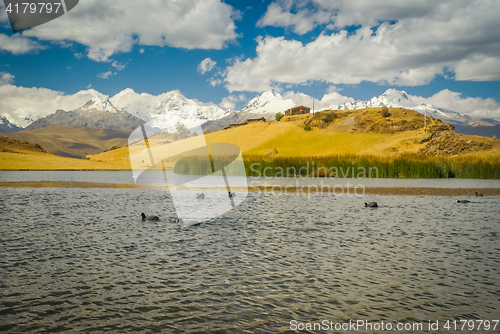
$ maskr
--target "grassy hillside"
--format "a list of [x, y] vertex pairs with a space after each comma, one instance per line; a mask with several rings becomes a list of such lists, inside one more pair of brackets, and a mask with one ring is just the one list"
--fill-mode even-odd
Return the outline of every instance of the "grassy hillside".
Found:
[[[424, 116], [414, 111], [397, 108], [390, 108], [388, 117], [382, 117], [380, 107], [353, 111], [332, 111], [306, 115], [286, 116], [279, 122], [254, 123], [205, 135], [208, 142], [224, 142], [237, 144], [246, 156], [289, 157], [328, 156], [346, 155], [390, 157], [402, 154], [416, 154], [428, 156], [472, 156], [479, 157], [500, 156], [500, 142], [490, 138], [460, 135], [453, 132], [452, 127], [438, 120], [427, 117], [427, 131], [424, 132]], [[308, 124], [311, 131], [304, 130]]]
[[126, 146], [128, 142], [129, 131], [124, 131], [84, 127], [50, 126], [49, 127], [33, 130], [0, 134], [12, 139], [40, 144], [39, 145], [45, 150], [59, 156], [75, 158], [84, 158], [90, 154], [98, 154], [113, 147], [119, 147]]
[[[500, 142], [487, 137], [459, 135], [454, 132], [451, 126], [432, 118], [427, 118], [427, 131], [424, 131], [424, 116], [414, 111], [397, 108], [390, 108], [387, 115], [382, 115], [381, 107], [351, 111], [332, 111], [306, 115], [286, 116], [279, 122], [259, 122], [207, 134], [205, 139], [210, 143], [233, 143], [241, 148], [247, 165], [252, 162], [264, 162], [273, 166], [290, 165], [300, 166], [307, 161], [317, 161], [321, 165], [335, 160], [338, 165], [341, 161], [363, 165], [379, 163], [386, 176], [395, 177], [408, 177], [419, 174], [413, 177], [438, 177], [458, 175], [471, 175], [470, 171], [476, 171], [485, 175], [494, 175], [499, 168], [500, 158]], [[128, 146], [95, 155], [89, 155], [86, 164], [92, 168], [111, 168], [126, 169], [130, 167]], [[153, 147], [173, 141], [170, 135], [158, 134], [149, 141]], [[167, 168], [173, 169], [176, 161], [169, 161]], [[397, 172], [391, 166], [399, 166], [405, 170]], [[80, 166], [85, 160], [72, 160]], [[134, 145], [131, 149], [140, 150], [145, 148]], [[18, 159], [18, 164], [28, 168], [22, 161]], [[418, 170], [427, 170], [425, 172], [414, 172]]]
[[[448, 157], [457, 156], [466, 156], [486, 158], [500, 156], [500, 142], [491, 138], [475, 136], [459, 135], [454, 132], [452, 127], [438, 120], [427, 117], [427, 129], [424, 133], [424, 116], [414, 111], [397, 108], [389, 108], [389, 117], [382, 117], [380, 108], [373, 108], [351, 111], [334, 111], [305, 115], [283, 117], [281, 121], [258, 122], [204, 135], [208, 143], [232, 143], [238, 145], [245, 156], [284, 157], [333, 156], [344, 155], [388, 157], [407, 154]], [[90, 157], [91, 160], [127, 160], [128, 148], [119, 149]], [[151, 138], [151, 145], [159, 145], [172, 141], [160, 135]], [[307, 124], [312, 130], [304, 130]]]
[[[365, 176], [372, 167], [377, 167], [377, 177], [437, 178], [448, 177], [471, 178], [500, 178], [500, 143], [490, 138], [459, 135], [454, 132], [452, 126], [428, 117], [424, 120], [424, 116], [416, 112], [398, 108], [388, 109], [384, 115], [380, 107], [353, 111], [329, 111], [315, 114], [285, 117], [279, 122], [255, 123], [206, 135], [208, 143], [227, 142], [236, 144], [242, 149], [245, 159], [247, 175], [262, 176], [265, 170], [267, 176], [291, 176], [298, 174], [304, 176]], [[197, 173], [211, 167], [209, 163], [199, 158], [186, 164], [184, 160], [175, 167], [175, 171], [181, 173]], [[427, 126], [424, 132], [424, 121]]]
[[39, 145], [26, 142], [21, 142], [0, 136], [0, 170], [94, 170], [109, 170], [130, 169], [130, 164], [121, 164], [114, 162], [106, 162], [90, 161], [79, 159], [66, 158], [58, 156], [45, 152]]

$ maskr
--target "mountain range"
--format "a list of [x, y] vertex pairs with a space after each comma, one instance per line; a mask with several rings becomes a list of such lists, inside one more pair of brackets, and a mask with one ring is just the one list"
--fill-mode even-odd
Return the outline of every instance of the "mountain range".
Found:
[[403, 108], [413, 110], [425, 115], [438, 119], [455, 127], [455, 132], [462, 134], [486, 136], [500, 135], [500, 122], [495, 120], [483, 120], [474, 118], [467, 115], [462, 115], [457, 112], [447, 109], [438, 107], [431, 104], [420, 104], [414, 101], [405, 91], [401, 91], [394, 89], [389, 89], [378, 97], [373, 98], [368, 101], [361, 101], [349, 102], [339, 105], [332, 105], [322, 110], [349, 110], [381, 107], [398, 108]]
[[[274, 90], [267, 91], [251, 100], [239, 111], [224, 110], [213, 103], [203, 103], [197, 100], [184, 97], [179, 91], [175, 90], [156, 96], [144, 93], [137, 93], [131, 89], [125, 89], [111, 98], [101, 95], [95, 96], [84, 105], [76, 110], [68, 111], [58, 110], [53, 114], [42, 118], [31, 115], [29, 120], [22, 121], [30, 124], [24, 128], [30, 130], [38, 129], [53, 125], [77, 126], [131, 131], [147, 121], [153, 127], [170, 132], [175, 132], [175, 126], [179, 121], [189, 128], [202, 124], [206, 132], [214, 132], [236, 123], [240, 123], [248, 119], [264, 117], [268, 120], [274, 119], [275, 114], [297, 105], [292, 99], [285, 98]], [[389, 89], [383, 94], [366, 101], [349, 102], [339, 105], [332, 105], [319, 110], [335, 110], [358, 109], [381, 107], [397, 107], [409, 109], [441, 120], [446, 123], [454, 125], [456, 132], [460, 133], [487, 136], [500, 135], [500, 122], [495, 120], [481, 120], [430, 104], [420, 104], [414, 101], [406, 92], [393, 89]], [[22, 130], [22, 124], [16, 124], [15, 119], [12, 115], [5, 114], [0, 117], [0, 132], [14, 132]]]
[[116, 130], [132, 131], [143, 124], [145, 122], [140, 119], [123, 110], [116, 108], [108, 99], [104, 100], [94, 97], [83, 106], [76, 110], [67, 112], [62, 110], [58, 110], [53, 114], [35, 121], [25, 128], [25, 130], [33, 130], [43, 128], [54, 125], [75, 126]]

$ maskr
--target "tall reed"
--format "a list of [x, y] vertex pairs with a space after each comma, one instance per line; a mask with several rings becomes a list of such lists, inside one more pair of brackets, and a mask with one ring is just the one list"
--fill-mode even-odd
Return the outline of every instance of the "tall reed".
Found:
[[[335, 177], [400, 178], [453, 178], [500, 179], [500, 158], [487, 158], [483, 159], [462, 157], [453, 158], [431, 157], [416, 155], [408, 155], [390, 158], [386, 158], [371, 156], [346, 156], [276, 157], [244, 156], [245, 171], [247, 176], [290, 177], [305, 177], [310, 176]], [[177, 162], [174, 169], [174, 173], [204, 175], [212, 174], [212, 167], [210, 159], [196, 158], [183, 158]], [[242, 175], [243, 171], [238, 170], [233, 163], [226, 170], [227, 175]], [[216, 172], [231, 162], [220, 159], [214, 162]]]

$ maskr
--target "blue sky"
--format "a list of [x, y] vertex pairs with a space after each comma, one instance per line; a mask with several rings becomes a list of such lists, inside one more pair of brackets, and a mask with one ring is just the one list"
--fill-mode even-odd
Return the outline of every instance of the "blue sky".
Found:
[[[111, 97], [126, 88], [155, 95], [177, 89], [187, 97], [238, 109], [255, 96], [271, 88], [290, 97], [301, 93], [321, 99], [325, 94], [334, 94], [340, 103], [346, 98], [366, 100], [379, 95], [389, 88], [396, 88], [461, 112], [483, 117], [500, 117], [500, 24], [496, 16], [500, 11], [499, 1], [394, 1], [332, 0], [292, 1], [251, 1], [187, 0], [180, 3], [170, 1], [82, 0], [75, 8], [63, 17], [27, 31], [13, 35], [7, 20], [4, 7], [0, 7], [0, 73], [4, 73], [1, 83], [15, 86], [44, 88], [70, 95], [90, 88]], [[214, 66], [203, 73], [198, 66], [207, 57]]]

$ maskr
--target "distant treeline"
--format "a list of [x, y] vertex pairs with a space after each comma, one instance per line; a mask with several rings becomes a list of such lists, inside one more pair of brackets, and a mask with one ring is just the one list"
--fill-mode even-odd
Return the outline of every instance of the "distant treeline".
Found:
[[[351, 178], [459, 178], [482, 179], [500, 179], [500, 158], [479, 158], [457, 157], [453, 158], [431, 157], [416, 155], [406, 155], [392, 158], [386, 158], [371, 156], [336, 156], [314, 157], [276, 157], [244, 156], [245, 172], [235, 164], [230, 165], [226, 171], [227, 175], [244, 175], [258, 177], [328, 177]], [[207, 175], [212, 173], [213, 167], [217, 172], [224, 166], [228, 165], [232, 161], [217, 160], [213, 162], [214, 166], [210, 160], [196, 157], [183, 158], [177, 162], [174, 168], [174, 173], [198, 175]]]

